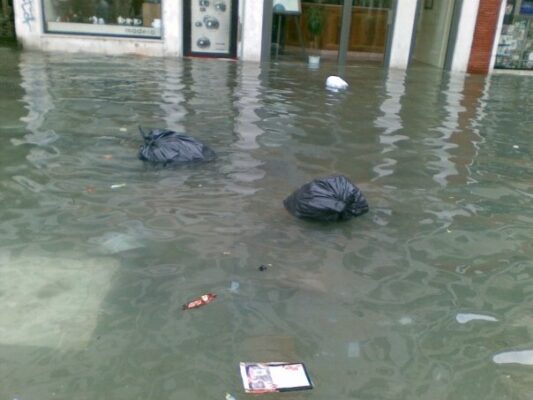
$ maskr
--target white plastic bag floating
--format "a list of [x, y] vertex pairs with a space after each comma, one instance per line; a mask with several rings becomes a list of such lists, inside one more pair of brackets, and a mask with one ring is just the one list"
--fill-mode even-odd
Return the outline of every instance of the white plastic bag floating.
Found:
[[348, 88], [348, 83], [341, 78], [337, 76], [329, 76], [326, 81], [326, 86], [328, 89], [339, 90], [343, 90]]
[[516, 364], [529, 365], [533, 365], [533, 350], [523, 350], [521, 351], [513, 351], [500, 353], [493, 356], [493, 362], [500, 364]]
[[492, 316], [479, 314], [469, 313], [458, 313], [456, 316], [456, 321], [461, 324], [465, 324], [472, 321], [477, 320], [495, 322], [499, 321], [498, 320]]

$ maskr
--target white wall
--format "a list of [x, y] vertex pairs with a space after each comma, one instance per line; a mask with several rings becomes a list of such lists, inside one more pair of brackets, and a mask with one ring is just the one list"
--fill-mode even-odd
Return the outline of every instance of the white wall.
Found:
[[162, 0], [162, 11], [164, 42], [164, 54], [168, 56], [183, 56], [183, 0]]
[[159, 40], [152, 40], [133, 38], [120, 38], [96, 36], [92, 37], [73, 35], [53, 34], [43, 35], [40, 41], [39, 47], [27, 46], [24, 45], [25, 48], [34, 49], [40, 49], [46, 51], [53, 51], [75, 53], [89, 53], [109, 55], [115, 55], [134, 54], [148, 56], [157, 56], [161, 57], [166, 56], [165, 47], [163, 41]]
[[243, 14], [240, 19], [241, 25], [241, 38], [242, 38], [240, 58], [247, 61], [254, 61], [259, 62], [261, 57], [261, 49], [263, 17], [263, 1], [257, 0], [240, 0], [243, 4], [242, 10]]
[[22, 45], [26, 48], [40, 48], [41, 33], [43, 30], [41, 13], [42, 13], [40, 0], [14, 0], [13, 6], [15, 15], [15, 26], [17, 37]]
[[389, 67], [403, 69], [407, 68], [408, 64], [415, 17], [417, 5], [417, 0], [398, 0], [396, 15], [396, 20], [394, 24], [394, 28], [390, 50], [390, 56]]

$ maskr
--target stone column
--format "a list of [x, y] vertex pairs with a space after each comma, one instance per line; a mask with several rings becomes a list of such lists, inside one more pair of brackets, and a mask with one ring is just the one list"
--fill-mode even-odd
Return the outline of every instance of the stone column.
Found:
[[390, 49], [389, 68], [393, 68], [406, 69], [408, 65], [414, 31], [414, 25], [417, 8], [417, 0], [397, 0], [395, 17], [395, 21], [392, 27], [393, 30], [391, 43], [389, 43]]
[[262, 40], [263, 8], [263, 2], [256, 0], [240, 0], [244, 3], [242, 9], [242, 14], [240, 18], [241, 53], [239, 56], [242, 60], [259, 62], [261, 58]]
[[38, 0], [14, 0], [13, 5], [15, 17], [15, 26], [17, 38], [24, 48], [31, 49], [40, 49], [41, 35], [43, 31], [41, 2]]
[[162, 38], [164, 42], [164, 53], [168, 56], [183, 56], [183, 21], [184, 17], [183, 12], [183, 0], [164, 0], [162, 6], [163, 31], [164, 37]]

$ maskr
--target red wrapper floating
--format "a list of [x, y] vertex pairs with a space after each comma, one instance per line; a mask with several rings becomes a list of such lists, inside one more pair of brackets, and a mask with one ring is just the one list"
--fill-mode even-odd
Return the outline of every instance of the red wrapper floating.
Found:
[[207, 293], [183, 305], [182, 309], [187, 310], [201, 307], [211, 302], [217, 297], [215, 294], [211, 293]]

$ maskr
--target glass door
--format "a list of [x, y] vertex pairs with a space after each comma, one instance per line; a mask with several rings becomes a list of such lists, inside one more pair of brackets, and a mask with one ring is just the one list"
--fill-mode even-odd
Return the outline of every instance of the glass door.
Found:
[[[393, 0], [347, 0], [352, 6], [345, 7], [345, 0], [302, 0], [301, 4], [302, 10], [301, 19], [289, 18], [284, 22], [282, 43], [283, 49], [282, 54], [292, 55], [298, 53], [300, 44], [299, 31], [303, 33], [303, 42], [308, 52], [318, 54], [323, 58], [335, 60], [339, 58], [339, 52], [342, 48], [343, 34], [347, 43], [346, 59], [348, 62], [371, 61], [383, 62], [386, 48], [390, 16]], [[349, 25], [343, 30], [343, 23]], [[345, 12], [349, 13], [348, 17], [343, 16]]]

